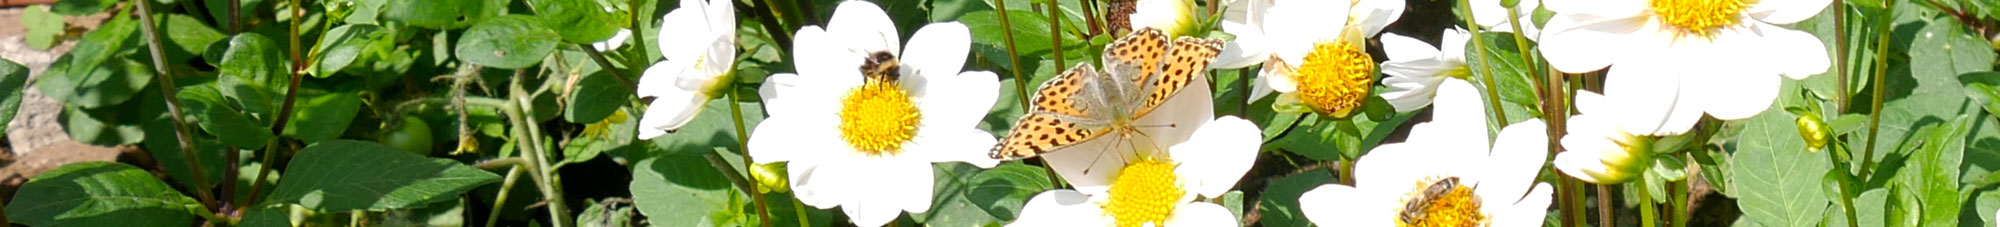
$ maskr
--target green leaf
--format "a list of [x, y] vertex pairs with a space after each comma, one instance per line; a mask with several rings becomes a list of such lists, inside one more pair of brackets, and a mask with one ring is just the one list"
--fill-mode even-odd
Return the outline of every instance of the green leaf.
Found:
[[[1489, 76], [1481, 68], [1480, 57], [1484, 57], [1486, 61], [1490, 61], [1493, 81], [1499, 87], [1509, 89], [1500, 89], [1499, 93], [1501, 100], [1517, 105], [1528, 106], [1535, 106], [1539, 105], [1535, 90], [1541, 87], [1537, 80], [1538, 75], [1529, 75], [1532, 66], [1523, 61], [1522, 52], [1518, 50], [1512, 34], [1488, 32], [1480, 34], [1478, 38], [1485, 40], [1485, 56], [1470, 56], [1466, 59], [1468, 66], [1476, 76]], [[1464, 53], [1471, 55], [1476, 55], [1480, 53], [1477, 46], [1467, 45]], [[1527, 43], [1530, 48], [1537, 44]], [[1486, 84], [1479, 83], [1483, 88]]]
[[[649, 140], [657, 147], [664, 152], [671, 153], [705, 153], [712, 152], [718, 149], [731, 150], [739, 150], [739, 145], [736, 140], [737, 136], [728, 100], [714, 100], [707, 102], [693, 120], [676, 132]], [[755, 130], [758, 123], [765, 119], [762, 114], [755, 114], [764, 111], [759, 104], [746, 102], [739, 105], [744, 113], [743, 118], [746, 130]]]
[[165, 37], [163, 45], [170, 48], [163, 48], [169, 62], [181, 62], [197, 56], [204, 52], [209, 45], [229, 37], [229, 36], [205, 24], [200, 20], [190, 16], [181, 14], [165, 14], [157, 18], [161, 23], [158, 29]]
[[[999, 13], [995, 11], [984, 11], [969, 13], [959, 17], [959, 22], [963, 23], [972, 31], [973, 43], [978, 44], [974, 49], [1000, 69], [1013, 70], [1006, 51], [1008, 47], [1003, 36], [1007, 32], [1012, 32], [1016, 51], [1023, 62], [1022, 67], [1031, 67], [1031, 63], [1045, 55], [1051, 54], [1050, 27], [1045, 15], [1028, 11], [1008, 10], [1008, 22], [1011, 28], [1002, 25], [999, 20]], [[1085, 50], [1102, 50], [1085, 47], [1084, 39], [1071, 33], [1060, 33], [1066, 57], [1075, 56], [1084, 56]], [[1068, 65], [1057, 67], [1059, 71], [1082, 62], [1065, 60]]]
[[[1735, 177], [1729, 186], [1739, 198], [1738, 205], [1743, 208], [1744, 217], [1766, 226], [1812, 226], [1818, 223], [1828, 204], [1827, 197], [1822, 195], [1821, 185], [1824, 173], [1831, 168], [1825, 157], [1817, 157], [1820, 153], [1808, 153], [1794, 123], [1795, 115], [1776, 107], [1788, 105], [1781, 102], [1758, 116], [1748, 120], [1734, 150], [1731, 173]], [[1786, 81], [1781, 94], [1796, 93], [1799, 83]], [[1794, 102], [1797, 100], [1780, 98], [1783, 101]]]
[[1330, 170], [1321, 168], [1280, 178], [1268, 185], [1261, 197], [1256, 211], [1263, 216], [1262, 224], [1266, 226], [1309, 226], [1310, 224], [1300, 209], [1299, 197], [1307, 191], [1335, 181], [1333, 174]]
[[563, 160], [568, 163], [581, 163], [595, 158], [603, 153], [620, 149], [627, 149], [635, 138], [638, 122], [637, 118], [621, 110], [602, 121], [588, 124], [586, 125], [583, 133], [573, 138], [564, 149]]
[[539, 19], [523, 15], [510, 15], [490, 18], [468, 29], [457, 43], [454, 55], [467, 62], [505, 69], [517, 69], [527, 67], [539, 62], [554, 50], [561, 37], [556, 31], [543, 25]]
[[255, 117], [269, 120], [280, 107], [289, 77], [287, 57], [280, 50], [278, 45], [270, 39], [256, 33], [243, 33], [231, 39], [217, 69], [219, 75], [216, 86], [222, 95], [232, 100], [244, 111]]
[[49, 7], [42, 5], [28, 6], [22, 14], [20, 19], [21, 26], [26, 27], [25, 41], [29, 46], [39, 50], [46, 50], [59, 42], [66, 28], [65, 22], [61, 16], [49, 11]]
[[51, 9], [52, 12], [65, 15], [81, 16], [99, 13], [104, 11], [111, 6], [115, 5], [121, 0], [62, 0], [56, 2]]
[[[4, 59], [0, 59], [0, 122], [10, 122], [14, 118], [21, 103], [22, 96], [26, 93], [24, 89], [25, 83], [29, 76], [29, 69], [13, 61]], [[0, 132], [8, 132], [7, 128], [7, 124], [0, 124]]]
[[[1879, 188], [1860, 193], [1857, 197], [1853, 199], [1856, 217], [1859, 226], [1885, 226], [1884, 221], [1884, 216], [1888, 207], [1887, 203], [1888, 195], [1888, 190]], [[1849, 226], [1842, 209], [1829, 209], [1826, 216], [1827, 226]], [[1837, 204], [1834, 208], [1840, 208]]]
[[633, 180], [630, 184], [629, 189], [640, 212], [649, 217], [657, 217], [650, 220], [652, 224], [664, 226], [685, 226], [712, 225], [728, 220], [713, 220], [718, 216], [722, 216], [731, 211], [732, 204], [750, 201], [748, 197], [734, 188], [715, 168], [711, 167], [699, 153], [677, 153], [640, 160], [633, 165]]
[[356, 92], [322, 90], [303, 87], [295, 101], [296, 105], [285, 129], [283, 135], [299, 139], [308, 143], [315, 143], [336, 138], [343, 134], [355, 117], [359, 114], [362, 100]]
[[621, 203], [597, 201], [599, 200], [587, 200], [587, 205], [575, 220], [579, 225], [586, 226], [632, 226], [632, 215], [635, 214], [633, 208], [629, 205], [625, 205]]
[[[583, 0], [530, 0], [528, 4], [534, 8], [537, 15], [551, 27], [564, 28], [559, 30], [561, 37], [569, 42], [586, 44], [604, 40], [614, 35], [627, 20], [615, 17], [595, 1]], [[690, 22], [669, 22], [673, 23], [692, 23]]]
[[285, 180], [279, 183], [264, 204], [295, 203], [319, 211], [366, 210], [377, 211], [412, 207], [430, 203], [455, 199], [458, 195], [478, 186], [499, 181], [499, 176], [452, 160], [428, 158], [374, 143], [348, 140], [337, 140], [318, 143], [301, 150], [286, 169]]
[[[426, 0], [424, 1], [389, 1], [383, 6], [382, 19], [394, 22], [401, 22], [413, 26], [438, 29], [451, 28], [457, 28], [479, 22], [484, 19], [505, 14], [508, 1], [500, 0]], [[367, 6], [370, 1], [363, 1], [361, 5]]]
[[1893, 178], [1894, 183], [1914, 193], [1922, 212], [1919, 221], [1927, 224], [1954, 225], [1957, 221], [1962, 202], [1960, 198], [1958, 180], [1965, 147], [1965, 136], [1971, 129], [1973, 120], [1972, 116], [1961, 116], [1947, 123], [1932, 125], [1919, 132], [1912, 140], [1921, 139], [1921, 145], [1903, 160], [1902, 167]]
[[973, 205], [984, 210], [989, 215], [999, 220], [1014, 220], [1027, 201], [1035, 195], [1055, 188], [1046, 170], [1039, 167], [1016, 162], [1001, 165], [989, 170], [960, 174], [972, 176], [963, 183], [963, 190], [960, 195], [951, 195], [955, 197], [962, 197]]
[[380, 30], [378, 26], [361, 24], [347, 24], [329, 30], [317, 45], [323, 48], [319, 59], [314, 68], [314, 76], [324, 78], [332, 75], [349, 66], [358, 59], [368, 54], [365, 50], [374, 40], [375, 33]]
[[225, 144], [240, 148], [255, 149], [263, 147], [271, 138], [269, 126], [262, 121], [255, 120], [245, 115], [241, 111], [229, 107], [224, 97], [212, 87], [206, 86], [199, 86], [182, 90], [176, 95], [189, 114], [196, 116], [200, 119], [198, 124], [203, 130], [215, 135]]
[[115, 17], [111, 21], [104, 24], [96, 30], [85, 35], [72, 50], [52, 63], [35, 85], [44, 95], [66, 104], [90, 108], [112, 106], [124, 102], [151, 83], [154, 75], [152, 69], [146, 65], [120, 57], [127, 46], [137, 47], [137, 22], [125, 17]]
[[628, 104], [627, 100], [632, 97], [631, 88], [624, 87], [613, 74], [606, 71], [598, 71], [598, 73], [585, 74], [574, 86], [575, 90], [571, 92], [568, 98], [564, 116], [567, 121], [574, 123], [588, 123], [600, 121], [614, 112]]
[[[978, 226], [1002, 223], [1017, 215], [1022, 204], [1027, 199], [1040, 191], [1027, 192], [1036, 188], [1046, 189], [1051, 187], [1035, 185], [1047, 185], [1046, 175], [1039, 176], [1045, 179], [1038, 182], [1026, 178], [1034, 176], [1009, 173], [998, 173], [992, 176], [985, 176], [979, 168], [967, 164], [958, 163], [954, 164], [935, 165], [933, 169], [934, 187], [929, 212], [910, 215], [913, 221], [933, 226]], [[983, 195], [979, 193], [995, 193], [991, 195]]]
[[158, 225], [179, 225], [192, 224], [196, 217], [189, 212], [205, 211], [199, 202], [178, 192], [144, 170], [125, 164], [105, 162], [82, 162], [62, 166], [34, 178], [22, 185], [11, 202], [6, 208], [7, 218], [18, 223], [37, 226], [114, 226], [147, 223]]
[[[103, 146], [114, 146], [138, 143], [144, 139], [144, 132], [140, 125], [149, 120], [157, 119], [165, 113], [164, 108], [156, 109], [158, 111], [148, 112], [141, 108], [152, 106], [159, 106], [164, 107], [164, 100], [158, 95], [144, 95], [141, 101], [127, 102], [119, 105], [100, 108], [82, 108], [75, 105], [65, 105], [63, 112], [64, 129], [71, 138], [81, 143]], [[146, 93], [157, 94], [157, 89], [145, 89]], [[131, 111], [136, 109], [142, 111]]]

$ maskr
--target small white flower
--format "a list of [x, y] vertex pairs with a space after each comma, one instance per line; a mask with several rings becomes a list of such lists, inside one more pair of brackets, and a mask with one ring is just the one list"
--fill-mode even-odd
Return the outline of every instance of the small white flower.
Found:
[[[1534, 119], [1506, 126], [1489, 147], [1482, 103], [1475, 88], [1463, 80], [1447, 80], [1440, 88], [1433, 121], [1416, 125], [1406, 142], [1379, 146], [1359, 159], [1355, 167], [1355, 186], [1332, 184], [1321, 186], [1300, 196], [1301, 210], [1309, 220], [1321, 225], [1362, 226], [1408, 226], [1401, 216], [1406, 208], [1417, 207], [1424, 218], [1410, 220], [1436, 226], [1541, 226], [1554, 190], [1549, 184], [1535, 182], [1548, 150], [1543, 122]], [[1439, 187], [1436, 193], [1425, 193], [1441, 183], [1456, 185]]]
[[[988, 168], [998, 163], [985, 153], [997, 141], [992, 134], [975, 127], [998, 98], [999, 86], [996, 74], [983, 71], [960, 72], [972, 43], [966, 26], [955, 22], [929, 24], [918, 30], [905, 48], [888, 16], [876, 4], [860, 1], [841, 2], [825, 29], [810, 25], [796, 32], [794, 62], [801, 74], [773, 74], [760, 90], [770, 117], [757, 126], [749, 140], [749, 154], [759, 163], [787, 162], [791, 188], [801, 203], [824, 209], [839, 207], [858, 226], [880, 226], [893, 220], [903, 212], [921, 213], [929, 210], [934, 181], [931, 162], [965, 162]], [[865, 77], [860, 70], [865, 58], [876, 52], [894, 53], [901, 60], [897, 78]]]
[[[1107, 183], [1071, 181], [1077, 190], [1054, 190], [1042, 193], [1028, 201], [1018, 219], [1007, 226], [1234, 226], [1239, 223], [1228, 210], [1214, 203], [1195, 202], [1197, 195], [1204, 198], [1216, 198], [1228, 192], [1253, 164], [1261, 138], [1257, 127], [1248, 121], [1230, 115], [1213, 120], [1192, 131], [1190, 139], [1167, 148], [1163, 155], [1144, 155], [1115, 159], [1108, 158], [1099, 161], [1113, 163], [1117, 168], [1099, 170], [1116, 176]], [[1064, 175], [1065, 179], [1092, 178], [1088, 176]], [[1141, 149], [1143, 153], [1158, 150]], [[1089, 160], [1067, 160], [1072, 162]]]
[[1553, 67], [1564, 72], [1581, 73], [1610, 67], [1604, 91], [1614, 113], [1604, 115], [1628, 132], [1644, 135], [1673, 135], [1685, 133], [1705, 114], [1724, 120], [1746, 119], [1764, 111], [1779, 94], [1781, 78], [1802, 79], [1829, 69], [1828, 51], [1819, 39], [1808, 33], [1778, 26], [1797, 22], [1812, 17], [1829, 4], [1829, 0], [1547, 0], [1545, 6], [1557, 14], [1547, 22], [1541, 38], [1542, 52]]
[[1552, 164], [1564, 174], [1589, 182], [1599, 184], [1617, 184], [1636, 179], [1652, 160], [1646, 156], [1650, 151], [1652, 138], [1644, 136], [1636, 136], [1622, 131], [1616, 122], [1603, 116], [1613, 105], [1601, 95], [1587, 91], [1580, 91], [1576, 96], [1574, 102], [1579, 114], [1570, 117], [1567, 122], [1567, 132], [1560, 142], [1568, 151], [1558, 154]]
[[1388, 90], [1379, 94], [1398, 110], [1404, 112], [1417, 110], [1430, 104], [1437, 91], [1437, 86], [1445, 80], [1465, 78], [1469, 75], [1464, 53], [1465, 43], [1469, 36], [1467, 31], [1459, 29], [1449, 29], [1443, 32], [1440, 48], [1434, 48], [1416, 39], [1395, 34], [1383, 34], [1381, 41], [1389, 60], [1381, 64], [1381, 71], [1390, 76], [1382, 80]]
[[692, 120], [706, 102], [717, 92], [727, 86], [736, 55], [734, 8], [727, 2], [711, 3], [705, 0], [680, 1], [681, 7], [665, 14], [658, 38], [660, 51], [666, 60], [648, 67], [639, 82], [636, 94], [641, 97], [655, 97], [640, 120], [637, 138], [644, 139], [655, 138], [680, 127]]
[[1136, 0], [1133, 13], [1129, 17], [1129, 26], [1134, 29], [1148, 27], [1157, 28], [1167, 32], [1171, 36], [1193, 35], [1189, 34], [1193, 28], [1194, 22], [1193, 11], [1194, 5], [1191, 0]]
[[610, 37], [603, 41], [592, 43], [592, 47], [600, 51], [610, 51], [622, 47], [631, 35], [631, 29], [622, 29]]

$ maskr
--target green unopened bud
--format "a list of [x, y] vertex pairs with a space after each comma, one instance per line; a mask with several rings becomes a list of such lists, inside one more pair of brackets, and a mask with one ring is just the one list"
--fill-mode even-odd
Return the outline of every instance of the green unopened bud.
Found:
[[785, 171], [785, 163], [770, 163], [768, 164], [753, 164], [748, 170], [753, 179], [759, 186], [757, 190], [759, 194], [766, 194], [774, 192], [783, 193], [789, 191], [788, 182], [783, 174]]
[[1816, 152], [1825, 147], [1827, 143], [1831, 129], [1815, 114], [1805, 114], [1797, 118], [1796, 125], [1800, 135], [1806, 144], [1809, 152]]

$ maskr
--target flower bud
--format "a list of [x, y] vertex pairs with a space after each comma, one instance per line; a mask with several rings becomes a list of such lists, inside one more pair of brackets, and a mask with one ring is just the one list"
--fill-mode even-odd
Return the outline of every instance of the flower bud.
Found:
[[789, 191], [787, 179], [782, 175], [785, 171], [785, 163], [770, 163], [768, 164], [753, 164], [748, 170], [753, 180], [759, 186], [757, 190], [759, 194], [766, 194], [774, 192], [783, 193]]
[[1805, 114], [1797, 118], [1796, 125], [1800, 135], [1806, 144], [1809, 152], [1816, 152], [1825, 147], [1827, 143], [1831, 129], [1815, 114]]

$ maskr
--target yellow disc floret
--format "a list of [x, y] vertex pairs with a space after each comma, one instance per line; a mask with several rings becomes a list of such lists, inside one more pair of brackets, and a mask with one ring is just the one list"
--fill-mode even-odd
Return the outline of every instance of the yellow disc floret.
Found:
[[1662, 19], [1664, 23], [1679, 28], [1685, 32], [1704, 37], [1711, 37], [1717, 28], [1732, 25], [1739, 23], [1738, 17], [1749, 8], [1750, 2], [1755, 0], [1651, 0], [1650, 5], [1652, 11]]
[[1443, 191], [1430, 192], [1424, 191], [1438, 188], [1429, 188], [1419, 187], [1419, 192], [1413, 192], [1413, 196], [1421, 196], [1407, 202], [1411, 203], [1419, 203], [1406, 206], [1403, 211], [1404, 215], [1396, 221], [1398, 227], [1477, 227], [1488, 226], [1488, 217], [1481, 212], [1480, 201], [1474, 194], [1474, 188], [1460, 185]]
[[1146, 223], [1152, 223], [1154, 227], [1163, 225], [1176, 206], [1178, 201], [1186, 192], [1177, 185], [1177, 177], [1173, 171], [1175, 165], [1152, 158], [1141, 158], [1124, 167], [1114, 180], [1109, 191], [1109, 202], [1101, 208], [1115, 219], [1117, 226], [1124, 227], [1133, 227], [1142, 226]]
[[1364, 102], [1372, 85], [1376, 65], [1371, 56], [1356, 43], [1342, 42], [1324, 42], [1316, 44], [1306, 56], [1292, 77], [1296, 84], [1298, 94], [1301, 102], [1317, 112], [1338, 118], [1345, 117]]
[[853, 89], [843, 98], [839, 126], [842, 139], [859, 151], [873, 156], [893, 155], [901, 151], [901, 146], [914, 137], [921, 115], [910, 96], [894, 80], [868, 79], [863, 85]]

